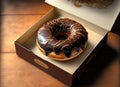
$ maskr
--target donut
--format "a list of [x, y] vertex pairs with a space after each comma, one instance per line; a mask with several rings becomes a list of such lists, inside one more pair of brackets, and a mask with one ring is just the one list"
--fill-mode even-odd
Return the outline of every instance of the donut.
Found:
[[111, 5], [114, 0], [72, 0], [72, 2], [73, 2], [75, 6], [80, 7], [78, 6], [83, 6], [83, 5], [91, 7], [104, 8], [110, 5], [110, 3]]
[[41, 52], [45, 55], [52, 59], [56, 60], [63, 61], [69, 60], [75, 58], [80, 54], [82, 53], [86, 46], [87, 41], [88, 37], [88, 33], [84, 27], [79, 23], [71, 19], [67, 18], [56, 18], [58, 19], [54, 19], [49, 21], [45, 23], [38, 29], [36, 39], [37, 45], [40, 50], [40, 52]]

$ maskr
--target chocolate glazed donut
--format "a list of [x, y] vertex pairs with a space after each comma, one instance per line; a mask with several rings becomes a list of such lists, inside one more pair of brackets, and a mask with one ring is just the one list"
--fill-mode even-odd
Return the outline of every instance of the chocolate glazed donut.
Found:
[[61, 53], [65, 55], [66, 58], [69, 58], [73, 55], [71, 55], [73, 51], [73, 50], [77, 52], [81, 51], [80, 50], [80, 49], [84, 49], [86, 41], [87, 41], [88, 37], [88, 33], [83, 26], [79, 23], [73, 20], [66, 18], [57, 18], [59, 19], [55, 19], [50, 21], [46, 23], [38, 30], [37, 35], [37, 42], [40, 47], [40, 49], [41, 47], [43, 51], [44, 49], [44, 53], [47, 57], [50, 53], [54, 52], [56, 56], [57, 55], [60, 55]]

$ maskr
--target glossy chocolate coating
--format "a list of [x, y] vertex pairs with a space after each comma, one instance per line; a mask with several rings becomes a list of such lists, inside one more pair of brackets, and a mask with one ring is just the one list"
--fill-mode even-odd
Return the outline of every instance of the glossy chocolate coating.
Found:
[[46, 23], [38, 30], [37, 35], [37, 39], [40, 46], [40, 47], [44, 49], [46, 55], [46, 57], [49, 53], [54, 52], [58, 55], [62, 52], [67, 56], [65, 57], [70, 57], [71, 55], [71, 53], [73, 49], [79, 52], [79, 51], [80, 48], [84, 48], [84, 46], [88, 38], [88, 34], [84, 27], [79, 23], [73, 20], [66, 18], [57, 18], [59, 19], [55, 19], [50, 21]]

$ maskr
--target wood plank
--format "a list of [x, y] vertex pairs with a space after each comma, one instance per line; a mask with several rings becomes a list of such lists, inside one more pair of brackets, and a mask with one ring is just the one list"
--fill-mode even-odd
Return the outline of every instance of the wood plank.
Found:
[[119, 58], [115, 59], [107, 68], [107, 69], [104, 70], [99, 79], [97, 79], [95, 83], [94, 83], [92, 87], [119, 87]]
[[11, 14], [44, 14], [49, 11], [52, 7], [49, 5], [44, 3], [44, 0], [13, 0], [15, 1], [9, 0], [2, 0], [2, 15]]
[[108, 34], [107, 43], [110, 47], [114, 49], [120, 53], [120, 35], [114, 34], [116, 33], [109, 32]]
[[0, 87], [51, 87], [49, 86], [54, 87], [67, 87], [67, 86], [57, 80], [49, 75], [45, 73], [39, 69], [27, 62], [20, 58], [14, 53], [2, 53], [1, 55], [0, 53], [1, 57], [1, 78], [0, 76], [1, 82]]
[[43, 15], [11, 15], [9, 16], [2, 16], [2, 20], [1, 33], [1, 41], [0, 39], [1, 43], [1, 52], [15, 52], [14, 41], [18, 38], [27, 30], [39, 20], [42, 16]]

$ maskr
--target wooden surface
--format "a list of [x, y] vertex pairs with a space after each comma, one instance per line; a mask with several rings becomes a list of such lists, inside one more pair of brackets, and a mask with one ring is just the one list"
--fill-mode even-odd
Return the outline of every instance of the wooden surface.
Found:
[[[54, 78], [40, 70], [34, 66], [20, 58], [16, 55], [14, 44], [14, 41], [19, 37], [27, 30], [29, 29], [29, 27], [36, 23], [45, 13], [49, 11], [52, 7], [44, 3], [44, 0], [3, 0], [1, 5], [2, 5], [1, 15], [0, 16], [1, 20], [0, 21], [1, 25], [0, 34], [0, 87], [67, 87], [66, 85], [60, 82]], [[103, 57], [100, 55], [99, 59], [103, 59], [100, 63], [94, 63], [94, 62], [90, 64], [89, 68], [82, 77], [79, 83], [76, 87], [119, 87], [119, 56], [117, 56], [119, 53], [119, 48], [120, 50], [119, 44], [120, 38], [119, 40], [119, 35], [113, 34], [114, 33], [109, 33], [108, 38], [107, 45], [108, 43], [108, 49], [106, 46], [106, 52], [102, 51], [104, 55], [108, 55], [104, 57]], [[107, 59], [109, 60], [109, 64], [107, 60], [106, 63], [104, 59]], [[104, 65], [105, 63], [105, 67], [103, 68], [104, 67], [101, 68], [100, 66]], [[97, 70], [98, 72], [94, 71]], [[110, 45], [110, 49], [109, 47]], [[114, 51], [115, 49], [115, 53]]]

